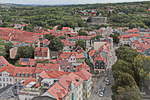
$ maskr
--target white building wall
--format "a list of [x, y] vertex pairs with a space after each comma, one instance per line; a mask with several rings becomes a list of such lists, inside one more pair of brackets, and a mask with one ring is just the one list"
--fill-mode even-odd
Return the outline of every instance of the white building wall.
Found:
[[53, 83], [54, 85], [54, 81], [59, 79], [50, 79], [46, 78], [41, 81], [42, 84], [46, 83], [49, 84], [50, 87]]
[[8, 85], [9, 84], [14, 84], [14, 79], [11, 75], [10, 77], [10, 73], [9, 73], [5, 71], [6, 72], [1, 72], [0, 75], [0, 88], [2, 88]]

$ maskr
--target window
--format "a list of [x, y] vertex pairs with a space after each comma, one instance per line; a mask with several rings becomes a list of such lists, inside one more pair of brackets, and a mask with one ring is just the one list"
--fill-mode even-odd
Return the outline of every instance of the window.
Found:
[[1, 77], [0, 80], [1, 82]]
[[7, 77], [7, 81], [10, 81], [8, 79]]
[[10, 83], [12, 81], [11, 77], [10, 79]]
[[17, 73], [18, 78], [19, 76], [21, 75]]
[[28, 74], [25, 74], [26, 77], [28, 77]]
[[5, 82], [5, 78], [3, 78], [4, 83]]

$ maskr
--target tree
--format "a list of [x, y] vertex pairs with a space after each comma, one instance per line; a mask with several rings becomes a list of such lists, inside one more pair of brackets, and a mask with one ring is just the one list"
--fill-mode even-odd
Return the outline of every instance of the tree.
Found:
[[113, 97], [112, 95], [113, 100], [141, 100], [141, 98], [138, 86], [137, 86], [135, 81], [134, 79], [130, 74], [122, 72], [113, 72], [117, 75], [116, 76], [114, 79], [115, 83], [112, 88], [113, 92]]
[[135, 60], [134, 59], [139, 53], [135, 50], [130, 47], [126, 46], [122, 46], [116, 50], [116, 52], [117, 58], [131, 63]]
[[57, 38], [61, 39], [66, 39], [66, 37], [64, 36], [61, 36]]
[[104, 38], [100, 35], [98, 35], [94, 37], [93, 36], [92, 40], [99, 40], [100, 38]]
[[22, 46], [24, 47], [19, 47], [17, 52], [16, 59], [23, 58], [34, 58], [34, 48], [30, 46]]
[[76, 41], [76, 47], [78, 47], [78, 46], [84, 49], [85, 51], [86, 47], [86, 42], [83, 40], [80, 40]]
[[[115, 72], [121, 72], [130, 73], [128, 74], [133, 75], [132, 66], [133, 65], [123, 60], [119, 60], [121, 59], [117, 60], [117, 61], [112, 67], [112, 71]], [[115, 76], [114, 75], [114, 77], [115, 77]]]
[[44, 34], [44, 38], [50, 40], [54, 39], [56, 37], [50, 34], [46, 34], [45, 36]]
[[5, 56], [6, 54], [5, 48], [5, 44], [1, 39], [0, 42], [0, 56]]
[[28, 25], [24, 27], [25, 32], [26, 31], [33, 32], [34, 30], [34, 26], [32, 25]]
[[91, 63], [90, 59], [86, 58], [85, 60], [86, 64], [90, 67], [91, 71], [94, 72], [94, 66], [92, 62]]
[[55, 51], [59, 51], [63, 50], [64, 45], [59, 38], [53, 38], [50, 42], [50, 44], [48, 46], [50, 50]]
[[112, 34], [109, 36], [113, 38], [113, 42], [117, 44], [119, 43], [119, 34], [117, 33], [113, 33], [115, 34]]
[[135, 57], [132, 68], [133, 72], [134, 70], [134, 74], [133, 78], [134, 76], [136, 83], [137, 81], [137, 84], [140, 88], [141, 90], [143, 82], [148, 76], [150, 71], [150, 66], [149, 68], [150, 64], [150, 57], [149, 57], [142, 55], [137, 55], [139, 56]]
[[0, 40], [0, 56], [3, 56], [7, 58], [8, 60], [9, 56], [9, 51], [12, 47], [12, 43], [10, 42], [5, 43], [3, 40]]
[[88, 34], [83, 30], [79, 30], [79, 31], [78, 35], [81, 36], [87, 36]]

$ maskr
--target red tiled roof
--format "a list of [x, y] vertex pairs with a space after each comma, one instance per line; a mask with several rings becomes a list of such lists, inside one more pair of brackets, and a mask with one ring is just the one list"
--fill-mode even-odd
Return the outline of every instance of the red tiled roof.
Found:
[[45, 40], [41, 41], [42, 43], [47, 45], [51, 42], [47, 39], [43, 39]]
[[148, 49], [150, 48], [150, 44], [149, 41], [145, 41], [147, 40], [143, 41], [145, 42], [135, 41], [131, 44], [135, 47], [138, 52], [143, 52]]
[[94, 54], [96, 53], [96, 50], [91, 50], [90, 49], [89, 54], [91, 57], [95, 55]]
[[66, 59], [70, 57], [72, 55], [73, 55], [77, 58], [79, 59], [80, 58], [84, 58], [84, 55], [80, 53], [76, 52], [64, 52], [60, 54], [60, 58], [62, 59]]
[[4, 72], [5, 71], [9, 73], [11, 74], [9, 75], [13, 75], [15, 68], [15, 66], [8, 64], [10, 65], [5, 66], [1, 68], [0, 67], [0, 72]]
[[16, 76], [18, 74], [33, 74], [35, 71], [35, 67], [16, 67], [12, 65], [8, 64], [10, 65], [5, 66], [1, 68], [0, 67], [0, 72], [1, 72], [5, 71], [9, 73], [13, 76]]
[[95, 60], [93, 61], [102, 61], [106, 62], [106, 59], [100, 55], [99, 55], [93, 59]]
[[77, 71], [84, 70], [82, 69], [89, 71], [90, 71], [90, 67], [84, 62], [83, 64], [77, 66], [76, 69]]
[[78, 40], [82, 39], [83, 40], [92, 40], [90, 39], [96, 35], [92, 35], [94, 36], [80, 36], [72, 37], [68, 37], [68, 39], [73, 39]]
[[80, 53], [81, 54], [76, 54], [76, 58], [79, 59], [77, 58], [81, 59], [79, 58], [85, 58], [85, 56], [84, 55]]
[[92, 74], [85, 70], [81, 70], [77, 72], [74, 73], [83, 79], [84, 80], [89, 80], [92, 76]]
[[[26, 58], [21, 58], [20, 57], [19, 64], [22, 65], [35, 65], [36, 63], [35, 59]], [[25, 59], [26, 59], [28, 60], [26, 61]]]
[[129, 33], [133, 33], [140, 32], [139, 29], [135, 28], [134, 29], [130, 29], [127, 31], [125, 32]]
[[42, 71], [44, 72], [40, 73], [40, 77], [45, 78], [58, 78], [66, 74], [69, 74], [69, 72], [57, 71]]
[[49, 48], [47, 47], [36, 47], [35, 50], [35, 56], [40, 57], [47, 57]]
[[127, 38], [138, 37], [141, 35], [139, 34], [128, 34], [126, 35], [122, 35], [118, 38]]
[[59, 71], [60, 69], [60, 65], [58, 64], [54, 64], [48, 63], [46, 64], [38, 63], [36, 67], [36, 69], [35, 73], [41, 73], [43, 71]]
[[63, 27], [62, 30], [69, 30], [71, 28], [69, 27]]
[[13, 75], [16, 76], [18, 73], [23, 74], [33, 74], [34, 73], [36, 68], [34, 67], [15, 67]]
[[61, 40], [62, 43], [66, 46], [75, 46], [75, 43], [73, 43], [67, 40]]
[[69, 80], [70, 78], [72, 82], [75, 86], [76, 87], [77, 87], [81, 84], [83, 83], [83, 79], [77, 75], [72, 72], [72, 74], [71, 72], [68, 76]]
[[26, 80], [23, 82], [24, 87], [25, 86], [31, 82], [36, 82], [36, 79], [34, 78], [30, 78]]
[[0, 27], [0, 37], [5, 40], [18, 41], [24, 42], [28, 42], [29, 41], [33, 43], [34, 42], [39, 38], [34, 35], [35, 33], [23, 31], [11, 28], [4, 28]]
[[9, 62], [2, 56], [0, 56], [0, 66], [5, 66], [9, 64]]
[[148, 11], [150, 11], [150, 9], [145, 10]]
[[68, 93], [69, 91], [64, 88], [57, 82], [48, 90], [48, 94], [49, 93], [53, 96], [58, 100], [60, 100], [65, 97]]
[[67, 75], [63, 75], [59, 80], [59, 83], [68, 90], [69, 90], [70, 86], [71, 82], [72, 83], [76, 86], [74, 87], [78, 87], [81, 83], [82, 85], [83, 79], [82, 78], [75, 74], [75, 73], [72, 72]]

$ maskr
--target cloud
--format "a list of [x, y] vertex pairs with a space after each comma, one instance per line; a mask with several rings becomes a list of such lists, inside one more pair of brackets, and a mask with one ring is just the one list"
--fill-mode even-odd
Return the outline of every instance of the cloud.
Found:
[[89, 3], [87, 4], [92, 3], [108, 3], [121, 2], [125, 2], [140, 1], [150, 1], [148, 0], [0, 0], [0, 3], [8, 3], [23, 4], [38, 4], [47, 5], [51, 5], [66, 4], [86, 4]]

